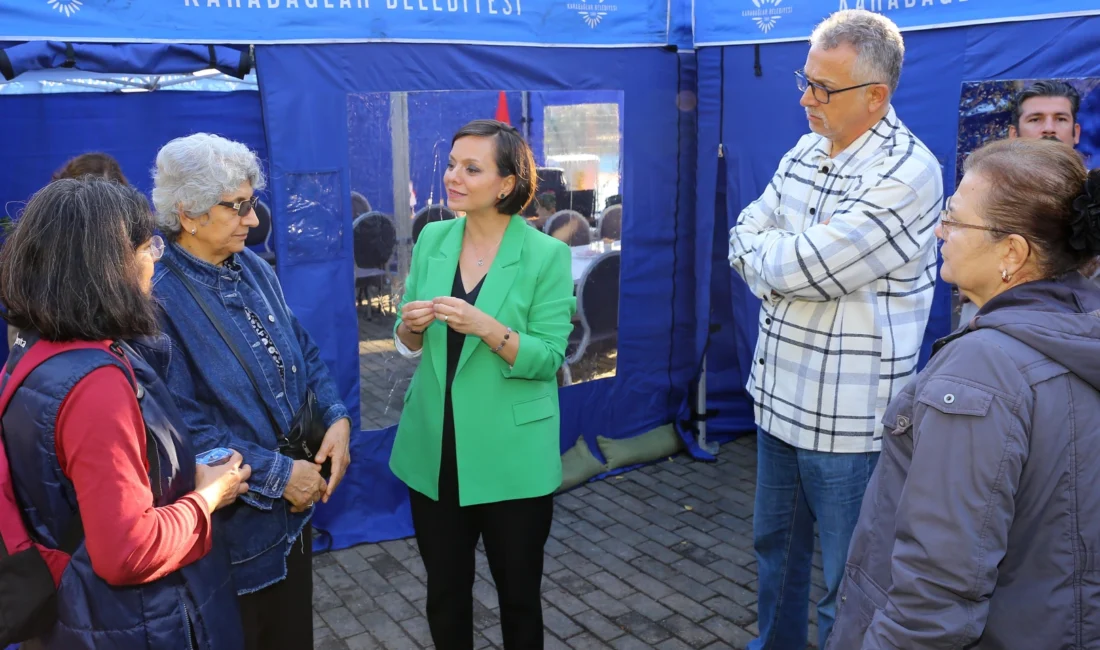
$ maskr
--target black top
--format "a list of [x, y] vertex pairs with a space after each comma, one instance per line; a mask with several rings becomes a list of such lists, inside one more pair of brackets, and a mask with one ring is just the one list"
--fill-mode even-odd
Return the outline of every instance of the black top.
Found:
[[[449, 328], [447, 334], [447, 355], [445, 388], [447, 392], [447, 402], [450, 402], [450, 390], [461, 354], [462, 347], [467, 336]], [[461, 276], [461, 270], [457, 267], [452, 287], [451, 296], [458, 299], [463, 300], [472, 305], [475, 304], [481, 288], [484, 282], [484, 276], [469, 293], [465, 291]]]
[[[451, 389], [465, 340], [467, 336], [448, 327], [446, 343], [447, 356], [441, 462], [439, 477], [439, 500], [457, 504], [458, 500], [458, 486], [455, 432], [451, 393]], [[466, 292], [462, 281], [460, 268], [456, 268], [455, 277], [453, 282], [451, 296], [463, 300], [472, 305], [475, 303], [484, 282], [484, 276], [469, 293]]]

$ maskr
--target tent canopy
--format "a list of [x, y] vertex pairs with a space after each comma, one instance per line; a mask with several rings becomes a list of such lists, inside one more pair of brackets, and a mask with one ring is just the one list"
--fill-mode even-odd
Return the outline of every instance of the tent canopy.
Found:
[[245, 43], [250, 44], [360, 42], [446, 42], [603, 47], [666, 45], [672, 32], [682, 41], [687, 17], [683, 0], [676, 0], [677, 13], [685, 16], [673, 30], [669, 0], [631, 0], [627, 3], [602, 0], [417, 0], [150, 0], [122, 4], [112, 0], [0, 0], [0, 15], [4, 16], [0, 39], [19, 41], [42, 40], [117, 42]]
[[29, 71], [68, 68], [94, 73], [161, 74], [191, 73], [204, 69], [214, 69], [237, 78], [244, 78], [253, 65], [250, 50], [218, 46], [143, 44], [117, 45], [61, 42], [57, 41], [34, 41], [11, 46], [0, 50], [0, 72], [6, 81]]
[[864, 9], [884, 14], [897, 24], [902, 31], [935, 29], [961, 26], [1100, 14], [1100, 6], [1093, 0], [1048, 0], [1041, 3], [1030, 0], [749, 0], [735, 3], [724, 0], [694, 0], [695, 45], [699, 47], [705, 46], [805, 41], [817, 23], [834, 11], [848, 9]]

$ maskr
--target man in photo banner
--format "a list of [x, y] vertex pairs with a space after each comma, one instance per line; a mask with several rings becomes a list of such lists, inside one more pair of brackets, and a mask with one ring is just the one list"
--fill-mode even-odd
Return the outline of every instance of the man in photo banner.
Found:
[[[1017, 94], [1013, 103], [1012, 123], [1008, 128], [1008, 138], [1058, 140], [1075, 148], [1081, 141], [1081, 125], [1077, 120], [1081, 102], [1080, 93], [1071, 85], [1061, 80], [1041, 80], [1032, 84]], [[967, 323], [978, 313], [978, 307], [963, 295], [959, 293], [959, 323]], [[1100, 261], [1094, 261], [1081, 268], [1080, 272], [1095, 281], [1100, 279]]]
[[1077, 120], [1081, 99], [1077, 90], [1067, 83], [1056, 80], [1043, 80], [1033, 84], [1018, 94], [1014, 103], [1013, 124], [1009, 126], [1009, 138], [1040, 138], [1052, 140], [1059, 140], [1073, 147], [1079, 144], [1081, 136], [1081, 126]]
[[748, 646], [756, 650], [806, 647], [815, 520], [820, 536], [826, 594], [817, 602], [819, 647], [824, 647], [835, 617], [836, 595], [863, 495], [881, 450], [882, 418], [887, 403], [913, 378], [933, 295], [936, 261], [933, 231], [943, 203], [942, 174], [935, 155], [902, 124], [890, 102], [902, 72], [903, 38], [891, 20], [872, 12], [853, 10], [834, 13], [814, 30], [805, 68], [795, 73], [811, 130], [783, 158], [764, 194], [743, 210], [730, 234], [729, 263], [763, 301], [759, 319], [759, 338], [747, 388], [754, 400], [758, 437], [757, 487], [753, 523], [759, 575], [759, 637]]

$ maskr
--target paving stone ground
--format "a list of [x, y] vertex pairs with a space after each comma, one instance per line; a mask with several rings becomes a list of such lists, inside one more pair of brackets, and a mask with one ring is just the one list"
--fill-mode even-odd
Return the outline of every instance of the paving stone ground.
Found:
[[[609, 479], [588, 484], [556, 497], [553, 528], [546, 549], [543, 595], [547, 650], [618, 649], [657, 648], [661, 650], [745, 648], [757, 631], [755, 556], [752, 549], [751, 523], [755, 478], [755, 441], [750, 437], [723, 446], [716, 463], [703, 463], [681, 456]], [[416, 649], [432, 647], [425, 614], [425, 572], [413, 539], [365, 545], [319, 555], [314, 560], [314, 624], [317, 650]], [[474, 593], [475, 649], [503, 647], [496, 594], [484, 554], [478, 551]], [[824, 592], [820, 556], [815, 554], [810, 613], [810, 640], [817, 639], [814, 603]]]

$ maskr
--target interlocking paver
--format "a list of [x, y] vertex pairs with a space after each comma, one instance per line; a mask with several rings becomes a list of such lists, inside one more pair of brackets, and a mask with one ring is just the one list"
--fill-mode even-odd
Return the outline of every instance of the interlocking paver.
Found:
[[573, 617], [575, 621], [581, 625], [598, 638], [604, 641], [609, 641], [622, 635], [624, 632], [622, 628], [611, 621], [604, 615], [594, 610], [589, 609], [579, 613]]
[[672, 611], [644, 593], [634, 593], [621, 601], [631, 609], [651, 620], [661, 620], [673, 615]]
[[[756, 560], [752, 544], [752, 511], [755, 474], [755, 441], [745, 439], [724, 446], [715, 464], [695, 463], [682, 456], [603, 481], [587, 484], [555, 498], [555, 518], [544, 561], [544, 623], [547, 650], [589, 649], [635, 650], [640, 648], [714, 650], [744, 649], [757, 633]], [[426, 575], [414, 540], [395, 540], [314, 556], [314, 637], [317, 650], [421, 650], [432, 647], [425, 611]], [[474, 609], [475, 649], [495, 650], [503, 647], [497, 595], [483, 550], [480, 544], [475, 561]], [[816, 645], [816, 611], [812, 603], [824, 593], [819, 552], [814, 555], [810, 608], [810, 646]], [[381, 410], [370, 417], [384, 419], [388, 415]], [[392, 358], [389, 373], [399, 375]], [[371, 328], [387, 319], [376, 316]]]
[[671, 632], [678, 638], [694, 648], [700, 648], [716, 640], [715, 635], [710, 632], [696, 621], [680, 614], [676, 614], [662, 621], [661, 625]]
[[597, 590], [582, 596], [582, 600], [594, 610], [606, 616], [612, 618], [623, 615], [629, 612], [630, 608], [624, 603], [623, 599], [614, 597], [601, 590]]

